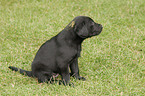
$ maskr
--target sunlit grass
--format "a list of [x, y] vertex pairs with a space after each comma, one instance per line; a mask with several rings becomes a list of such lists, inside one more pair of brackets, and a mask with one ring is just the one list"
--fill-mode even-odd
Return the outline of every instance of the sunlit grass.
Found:
[[[70, 95], [68, 96], [75, 95], [81, 96], [96, 95], [96, 96], [103, 95], [137, 95], [141, 96], [145, 95], [145, 14], [145, 10], [144, 8], [145, 4], [144, 0], [102, 0], [67, 0], [42, 0], [24, 0], [20, 1], [14, 0], [1, 0], [0, 3], [0, 57], [0, 95], [4, 96], [7, 95], [47, 95], [60, 95]], [[86, 77], [87, 81], [81, 81], [71, 78], [71, 82], [75, 84], [74, 88], [67, 86], [60, 85], [56, 84], [39, 84], [35, 78], [31, 78], [12, 71], [7, 68], [11, 65], [28, 70], [31, 70], [31, 63], [37, 51], [42, 43], [59, 33], [73, 18], [80, 15], [84, 15], [89, 16], [97, 22], [102, 24], [104, 28], [103, 31], [99, 36], [90, 38], [84, 41], [82, 45], [82, 51], [81, 56], [79, 59], [80, 75]]]

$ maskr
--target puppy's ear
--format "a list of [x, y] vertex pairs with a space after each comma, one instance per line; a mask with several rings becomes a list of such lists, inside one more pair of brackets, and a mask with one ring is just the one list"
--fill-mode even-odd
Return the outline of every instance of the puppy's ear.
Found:
[[77, 23], [75, 24], [74, 29], [75, 32], [79, 31], [81, 28], [82, 30], [82, 28], [85, 24], [84, 20], [81, 24]]
[[74, 29], [78, 36], [82, 38], [87, 38], [89, 35], [89, 31], [85, 23], [85, 22], [80, 23], [82, 24], [76, 25], [75, 24]]
[[89, 36], [89, 32], [86, 26], [84, 26], [77, 32], [78, 36], [80, 36], [82, 38], [87, 38]]

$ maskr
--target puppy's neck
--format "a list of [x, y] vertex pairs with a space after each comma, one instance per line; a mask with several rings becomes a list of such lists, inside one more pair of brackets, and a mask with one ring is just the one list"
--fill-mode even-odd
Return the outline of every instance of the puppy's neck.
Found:
[[66, 28], [63, 30], [58, 34], [62, 34], [57, 36], [62, 36], [58, 38], [61, 40], [65, 40], [64, 41], [70, 44], [80, 45], [83, 41], [84, 39], [79, 37], [76, 33], [77, 32], [74, 32], [73, 28], [70, 28], [68, 31]]
[[79, 37], [76, 33], [76, 31], [75, 33], [72, 27], [69, 31], [66, 31], [67, 36], [65, 38], [68, 40], [72, 41], [73, 43], [80, 44], [82, 43], [84, 39]]

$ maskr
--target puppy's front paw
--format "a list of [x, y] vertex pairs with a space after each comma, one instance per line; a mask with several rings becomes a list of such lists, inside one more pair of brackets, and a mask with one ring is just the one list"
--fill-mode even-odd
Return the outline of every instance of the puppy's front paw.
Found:
[[70, 85], [68, 86], [74, 87], [74, 84], [70, 82], [68, 83], [70, 84], [66, 84], [64, 81], [60, 80], [59, 81], [59, 85], [63, 85], [62, 84], [65, 86]]
[[84, 77], [80, 77], [77, 79], [85, 81], [86, 79]]
[[69, 83], [69, 86], [74, 87], [74, 84], [73, 83]]

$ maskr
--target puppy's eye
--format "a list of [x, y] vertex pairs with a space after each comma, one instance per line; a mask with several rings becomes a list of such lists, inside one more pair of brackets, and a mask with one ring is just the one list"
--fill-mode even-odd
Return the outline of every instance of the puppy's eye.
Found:
[[92, 28], [93, 30], [94, 22], [91, 22], [90, 26], [91, 30]]

